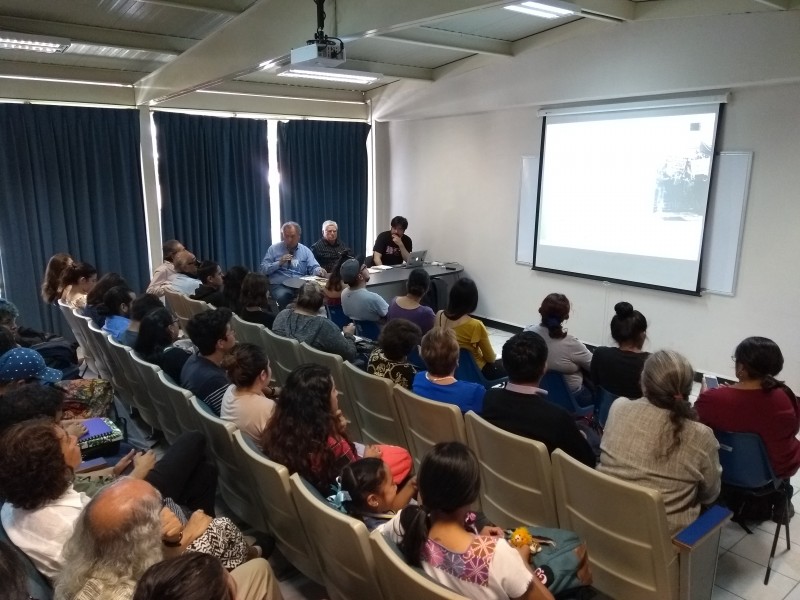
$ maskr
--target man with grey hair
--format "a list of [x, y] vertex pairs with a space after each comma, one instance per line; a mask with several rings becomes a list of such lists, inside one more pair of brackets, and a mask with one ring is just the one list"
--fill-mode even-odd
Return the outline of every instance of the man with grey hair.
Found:
[[[133, 596], [137, 582], [149, 567], [166, 558], [181, 555], [191, 543], [205, 532], [211, 518], [202, 511], [195, 511], [184, 525], [170, 509], [162, 506], [162, 499], [158, 491], [145, 481], [131, 478], [123, 478], [101, 490], [86, 506], [79, 517], [72, 535], [63, 550], [64, 568], [55, 581], [55, 600], [130, 600]], [[244, 563], [230, 572], [236, 583], [236, 600], [280, 600], [281, 596], [277, 582], [267, 562], [260, 557]]]
[[322, 225], [322, 237], [310, 247], [314, 256], [322, 267], [330, 273], [332, 271], [342, 255], [347, 254], [352, 254], [351, 250], [339, 239], [338, 232], [338, 224], [332, 220], [326, 220]]
[[281, 241], [270, 246], [260, 266], [260, 272], [268, 276], [270, 283], [270, 293], [282, 310], [294, 299], [295, 291], [283, 284], [287, 279], [315, 275], [324, 277], [328, 274], [325, 269], [321, 267], [308, 247], [300, 243], [301, 229], [298, 223], [288, 221], [281, 226]]

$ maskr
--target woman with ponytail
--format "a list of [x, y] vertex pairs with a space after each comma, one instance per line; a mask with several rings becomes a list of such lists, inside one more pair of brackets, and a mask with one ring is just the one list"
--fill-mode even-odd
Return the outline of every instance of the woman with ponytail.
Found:
[[428, 576], [445, 586], [465, 596], [479, 600], [496, 600], [512, 598], [545, 600], [554, 598], [528, 566], [530, 555], [529, 547], [514, 549], [505, 541], [499, 528], [487, 527], [479, 532], [469, 530], [466, 525], [471, 506], [478, 498], [480, 487], [480, 474], [477, 459], [468, 447], [458, 442], [444, 442], [436, 445], [422, 461], [417, 479], [421, 504], [406, 507], [395, 517], [380, 527], [381, 532], [397, 544], [409, 564], [422, 568]]
[[643, 314], [637, 310], [629, 303], [624, 301], [615, 304], [615, 314], [610, 323], [611, 335], [619, 347], [597, 347], [593, 354], [591, 364], [591, 377], [594, 384], [605, 389], [614, 395], [633, 399], [641, 397], [640, 379], [645, 360], [649, 357], [649, 353], [642, 350], [646, 337], [647, 321]]
[[721, 469], [718, 456], [718, 444], [711, 429], [697, 421], [697, 416], [689, 401], [694, 371], [686, 358], [674, 351], [660, 349], [646, 360], [642, 373], [641, 384], [644, 397], [630, 402], [616, 402], [612, 404], [601, 444], [600, 471], [627, 481], [655, 489], [661, 493], [664, 502], [671, 534], [676, 533], [698, 517], [701, 504], [710, 504], [719, 494]]
[[531, 331], [541, 336], [545, 341], [548, 347], [547, 368], [563, 374], [570, 390], [580, 405], [585, 406], [591, 405], [594, 400], [592, 391], [588, 387], [584, 387], [584, 373], [589, 374], [592, 358], [592, 354], [581, 341], [569, 334], [562, 324], [569, 318], [571, 305], [565, 294], [551, 293], [542, 301], [539, 311], [541, 318], [541, 324], [528, 326], [524, 331]]
[[775, 476], [787, 479], [796, 473], [800, 467], [800, 442], [796, 437], [800, 428], [800, 410], [796, 396], [783, 382], [776, 379], [783, 367], [784, 361], [780, 348], [772, 339], [761, 337], [748, 337], [738, 345], [733, 356], [738, 383], [713, 389], [703, 389], [695, 405], [700, 421], [715, 429], [727, 431], [756, 433], [763, 439]]

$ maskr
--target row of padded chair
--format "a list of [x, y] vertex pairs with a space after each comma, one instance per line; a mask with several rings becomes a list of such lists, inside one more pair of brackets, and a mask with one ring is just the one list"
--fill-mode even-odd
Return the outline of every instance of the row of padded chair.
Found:
[[[680, 578], [681, 562], [670, 545], [663, 502], [657, 492], [616, 480], [586, 467], [557, 451], [551, 463], [543, 444], [505, 432], [470, 412], [464, 418], [456, 406], [428, 400], [388, 381], [365, 373], [339, 358], [275, 335], [262, 327], [246, 323], [257, 329], [273, 360], [286, 360], [279, 345], [269, 345], [273, 337], [290, 343], [293, 360], [328, 364], [349, 402], [348, 407], [365, 443], [392, 443], [408, 447], [418, 467], [423, 456], [439, 441], [457, 440], [471, 445], [479, 458], [483, 483], [479, 505], [491, 520], [506, 528], [521, 524], [568, 527], [587, 540], [597, 588], [613, 596], [631, 598], [668, 598], [687, 597], [682, 589], [689, 575]], [[386, 590], [372, 577], [374, 558], [368, 549], [389, 549], [388, 561], [395, 550], [375, 539], [370, 547], [364, 525], [324, 505], [298, 476], [291, 477], [259, 453], [232, 424], [212, 415], [204, 404], [179, 387], [171, 413], [149, 395], [154, 409], [156, 426], [169, 431], [171, 418], [182, 427], [197, 426], [206, 433], [220, 468], [220, 485], [223, 496], [234, 512], [255, 527], [273, 533], [280, 548], [305, 575], [324, 584], [333, 598], [359, 597], [367, 588], [371, 597], [392, 597], [398, 586]], [[692, 587], [692, 598], [710, 597], [713, 567], [691, 570], [691, 576], [701, 571], [708, 593]], [[630, 527], [619, 533], [633, 505], [649, 526]], [[290, 488], [297, 516], [291, 515], [289, 500], [270, 499], [270, 492]], [[719, 525], [703, 541], [702, 548], [718, 547]], [[401, 568], [404, 581], [416, 574], [400, 561], [394, 568]], [[434, 597], [456, 597], [433, 584]], [[628, 552], [632, 556], [624, 560], [608, 559]], [[127, 350], [130, 360], [142, 368], [134, 354]], [[157, 391], [155, 379], [137, 388], [152, 386]], [[304, 551], [301, 528], [310, 551]], [[281, 481], [281, 485], [267, 485], [265, 480]], [[266, 466], [279, 472], [267, 476]], [[108, 348], [115, 344], [104, 335]], [[342, 554], [342, 546], [353, 550]], [[190, 406], [192, 414], [181, 412]], [[163, 389], [164, 376], [158, 377]], [[97, 354], [104, 359], [102, 347]]]

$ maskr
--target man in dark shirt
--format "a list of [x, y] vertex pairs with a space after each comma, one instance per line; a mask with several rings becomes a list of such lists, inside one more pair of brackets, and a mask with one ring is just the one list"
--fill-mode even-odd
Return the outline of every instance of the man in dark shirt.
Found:
[[399, 265], [408, 259], [409, 254], [412, 252], [412, 239], [404, 234], [408, 226], [408, 220], [401, 216], [396, 216], [391, 221], [391, 230], [382, 232], [378, 235], [373, 248], [373, 261], [375, 265], [386, 265], [388, 266]]
[[502, 361], [510, 380], [504, 388], [494, 388], [487, 390], [481, 416], [494, 425], [512, 433], [544, 443], [550, 453], [558, 447], [577, 460], [593, 468], [597, 464], [593, 450], [569, 413], [545, 399], [547, 392], [537, 387], [546, 368], [547, 344], [537, 333], [523, 332], [512, 336], [504, 345], [502, 351]]
[[342, 255], [345, 254], [351, 255], [351, 250], [338, 238], [338, 226], [336, 222], [331, 220], [327, 220], [322, 225], [322, 237], [316, 242], [311, 247], [312, 252], [318, 263], [329, 273], [331, 273]]
[[183, 366], [181, 373], [181, 386], [191, 391], [202, 401], [210, 407], [215, 414], [219, 417], [222, 398], [229, 384], [225, 371], [220, 366], [223, 358], [236, 344], [235, 334], [230, 324], [232, 313], [228, 308], [221, 308], [194, 315], [187, 324], [187, 334], [198, 349], [198, 354], [192, 355]]

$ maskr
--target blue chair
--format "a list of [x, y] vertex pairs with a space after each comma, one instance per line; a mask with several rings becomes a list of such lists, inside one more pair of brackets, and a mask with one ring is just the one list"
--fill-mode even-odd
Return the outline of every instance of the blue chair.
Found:
[[455, 376], [457, 380], [477, 383], [482, 385], [487, 389], [506, 382], [509, 378], [505, 377], [493, 380], [490, 380], [486, 378], [478, 367], [472, 354], [468, 349], [461, 348], [459, 354], [458, 366], [456, 367]]
[[341, 306], [326, 306], [327, 313], [329, 319], [335, 323], [337, 327], [341, 328], [350, 323], [351, 321], [345, 314]]
[[564, 409], [574, 416], [588, 416], [592, 414], [594, 410], [594, 406], [580, 406], [576, 401], [573, 395], [570, 391], [562, 373], [556, 371], [548, 370], [541, 379], [539, 387], [547, 391], [547, 400]]
[[352, 321], [356, 326], [356, 333], [358, 336], [372, 340], [377, 340], [380, 334], [381, 329], [378, 323], [373, 321], [357, 320]]
[[[787, 550], [790, 549], [789, 511], [791, 489], [788, 482], [775, 476], [762, 440], [758, 434], [720, 431], [713, 431], [720, 445], [719, 457], [722, 468], [722, 484], [728, 488], [755, 497], [773, 496], [783, 507], [783, 518], [778, 518], [764, 581], [764, 585], [768, 583], [781, 527], [785, 527]], [[748, 534], [753, 533], [743, 522], [737, 521]]]
[[598, 415], [598, 423], [604, 428], [606, 423], [611, 406], [618, 397], [602, 387], [597, 387], [597, 400], [595, 404], [599, 406]]

